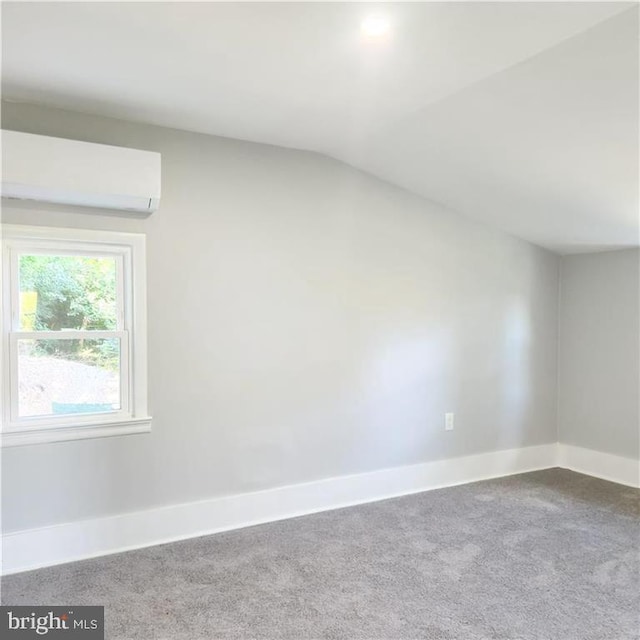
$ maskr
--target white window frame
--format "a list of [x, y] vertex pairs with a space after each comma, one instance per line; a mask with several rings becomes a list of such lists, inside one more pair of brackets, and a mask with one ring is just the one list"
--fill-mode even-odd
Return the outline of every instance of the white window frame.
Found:
[[[146, 272], [145, 235], [131, 233], [14, 225], [3, 224], [2, 229], [2, 416], [1, 446], [14, 446], [150, 432], [151, 424], [147, 406]], [[25, 417], [18, 416], [18, 395], [17, 344], [19, 339], [82, 338], [88, 339], [115, 338], [120, 340], [120, 410], [102, 413]], [[117, 325], [115, 331], [21, 331], [19, 324], [19, 255], [38, 253], [61, 255], [89, 255], [115, 258], [118, 296]]]

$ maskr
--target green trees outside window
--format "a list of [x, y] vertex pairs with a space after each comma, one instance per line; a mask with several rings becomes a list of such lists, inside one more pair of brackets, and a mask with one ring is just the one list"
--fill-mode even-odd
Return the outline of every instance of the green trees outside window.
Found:
[[[117, 330], [117, 273], [115, 258], [68, 255], [21, 255], [19, 260], [20, 278], [20, 330], [25, 331], [48, 331], [81, 330], [88, 331]], [[57, 340], [37, 339], [33, 344], [34, 354], [62, 357], [111, 369], [118, 368], [117, 342], [110, 340]]]

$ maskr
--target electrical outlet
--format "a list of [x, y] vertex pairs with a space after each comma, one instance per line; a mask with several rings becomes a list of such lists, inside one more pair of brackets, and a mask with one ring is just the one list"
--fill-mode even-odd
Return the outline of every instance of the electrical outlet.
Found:
[[454, 413], [445, 413], [445, 429], [446, 431], [450, 431], [454, 429]]

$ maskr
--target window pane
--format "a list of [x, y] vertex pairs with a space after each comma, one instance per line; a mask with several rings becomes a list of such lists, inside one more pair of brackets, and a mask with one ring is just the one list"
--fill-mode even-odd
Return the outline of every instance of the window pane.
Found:
[[116, 259], [108, 257], [46, 255], [35, 254], [19, 256], [20, 331], [93, 330], [115, 330], [117, 323]]
[[86, 339], [18, 340], [19, 417], [113, 412], [120, 409], [120, 338]]

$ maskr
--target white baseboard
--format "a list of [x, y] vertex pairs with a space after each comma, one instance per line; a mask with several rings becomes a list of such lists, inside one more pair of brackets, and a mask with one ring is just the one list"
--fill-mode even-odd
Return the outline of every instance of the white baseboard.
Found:
[[143, 511], [16, 532], [2, 535], [2, 575], [184, 539], [285, 519], [297, 516], [486, 479], [554, 467], [557, 459], [557, 444], [550, 444], [449, 459], [334, 478], [262, 491], [171, 506]]
[[636, 488], [640, 488], [640, 460], [623, 457], [571, 445], [558, 443], [558, 459], [557, 466], [585, 474]]

